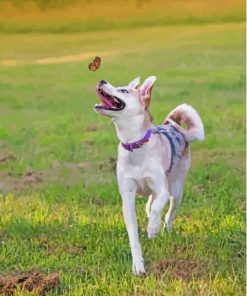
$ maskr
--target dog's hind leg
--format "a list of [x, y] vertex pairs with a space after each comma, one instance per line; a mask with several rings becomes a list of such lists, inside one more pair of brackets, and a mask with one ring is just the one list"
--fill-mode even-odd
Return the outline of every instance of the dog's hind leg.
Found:
[[168, 177], [169, 188], [170, 198], [170, 205], [167, 213], [166, 213], [164, 226], [167, 230], [169, 232], [171, 231], [172, 225], [174, 219], [176, 207], [177, 209], [180, 204], [182, 199], [183, 193], [183, 186], [189, 170], [191, 160], [190, 155], [190, 151], [189, 146], [184, 152], [182, 158], [180, 162], [173, 173], [173, 174]]
[[169, 208], [165, 216], [165, 221], [164, 226], [167, 230], [169, 232], [171, 231], [172, 225], [174, 219], [175, 213], [176, 208], [180, 205], [182, 199], [183, 191], [183, 184], [180, 184], [176, 182], [170, 185], [170, 203]]
[[153, 195], [151, 195], [153, 194], [149, 195], [148, 202], [146, 203], [146, 207], [145, 208], [148, 219], [150, 216], [150, 212], [152, 203], [154, 199]]
[[168, 201], [169, 199], [169, 195], [168, 191], [164, 190], [162, 190], [155, 198], [152, 203], [151, 206], [149, 220], [147, 230], [149, 239], [154, 238], [158, 233], [160, 229], [161, 219], [161, 213], [163, 208]]

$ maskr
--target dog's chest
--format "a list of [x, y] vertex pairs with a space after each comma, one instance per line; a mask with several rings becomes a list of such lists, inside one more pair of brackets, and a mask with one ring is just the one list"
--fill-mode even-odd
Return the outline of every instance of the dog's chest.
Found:
[[133, 152], [124, 151], [122, 147], [119, 148], [119, 156], [117, 166], [118, 181], [119, 180], [121, 184], [121, 179], [129, 179], [133, 180], [137, 186], [137, 190], [139, 194], [144, 195], [150, 194], [153, 190], [154, 185], [158, 177], [159, 178], [165, 177], [166, 168], [168, 167], [169, 159], [165, 165], [164, 160], [163, 154], [164, 148], [162, 143], [158, 140], [159, 136], [153, 135], [152, 139], [140, 149]]
[[134, 165], [126, 164], [125, 169], [124, 167], [124, 172], [120, 174], [120, 179], [123, 177], [127, 179], [129, 179], [134, 180], [137, 188], [137, 193], [141, 195], [149, 195], [152, 191], [153, 186], [156, 172], [153, 172], [153, 166], [146, 163], [143, 165]]

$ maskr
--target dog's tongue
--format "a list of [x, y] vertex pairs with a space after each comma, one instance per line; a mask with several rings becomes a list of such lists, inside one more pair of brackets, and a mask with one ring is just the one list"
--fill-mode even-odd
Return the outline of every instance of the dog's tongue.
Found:
[[112, 108], [113, 107], [112, 103], [108, 100], [101, 96], [102, 97], [100, 97], [103, 104], [108, 107]]

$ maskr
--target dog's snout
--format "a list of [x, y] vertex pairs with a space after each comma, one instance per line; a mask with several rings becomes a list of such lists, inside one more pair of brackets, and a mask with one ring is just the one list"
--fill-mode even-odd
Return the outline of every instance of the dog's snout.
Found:
[[104, 80], [101, 80], [99, 84], [99, 86], [102, 86], [103, 85], [108, 83]]

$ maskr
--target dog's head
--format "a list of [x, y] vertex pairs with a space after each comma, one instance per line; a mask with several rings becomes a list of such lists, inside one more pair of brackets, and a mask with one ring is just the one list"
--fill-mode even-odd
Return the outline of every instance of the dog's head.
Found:
[[96, 104], [94, 108], [95, 111], [100, 114], [111, 117], [115, 119], [122, 117], [130, 117], [146, 112], [150, 115], [148, 110], [151, 100], [151, 91], [156, 78], [155, 76], [149, 76], [140, 87], [140, 79], [139, 77], [130, 82], [127, 86], [121, 87], [115, 87], [106, 81], [102, 79], [99, 83], [96, 88], [96, 92], [102, 103], [103, 104]]

